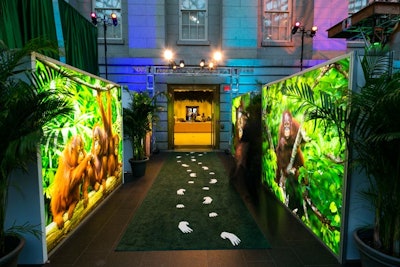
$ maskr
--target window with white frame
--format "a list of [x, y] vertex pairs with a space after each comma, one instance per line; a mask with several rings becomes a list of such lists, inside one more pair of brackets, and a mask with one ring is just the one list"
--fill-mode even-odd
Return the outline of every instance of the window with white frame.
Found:
[[180, 0], [179, 3], [180, 12], [179, 17], [180, 17], [179, 22], [180, 29], [179, 33], [179, 37], [180, 41], [207, 41], [208, 37], [208, 0]]
[[291, 41], [291, 35], [290, 33], [292, 21], [292, 3], [291, 5], [292, 0], [264, 0], [264, 8], [262, 32], [263, 40], [262, 40], [264, 44], [273, 43], [282, 43]]
[[[122, 27], [121, 12], [121, 0], [93, 0], [94, 11], [97, 16], [98, 24], [97, 22], [98, 32], [98, 38], [102, 40], [104, 39], [104, 32], [106, 33], [106, 39], [122, 39]], [[118, 23], [116, 26], [113, 23], [111, 16], [112, 13], [116, 14]], [[104, 23], [106, 24], [106, 31], [104, 31]]]

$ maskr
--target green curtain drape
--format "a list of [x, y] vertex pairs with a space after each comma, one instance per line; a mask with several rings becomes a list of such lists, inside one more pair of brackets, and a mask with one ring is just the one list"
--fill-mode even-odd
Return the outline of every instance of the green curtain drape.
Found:
[[[41, 37], [53, 42], [57, 45], [58, 41], [52, 0], [0, 0], [0, 40], [3, 40], [9, 48], [19, 48], [24, 46], [29, 40]], [[58, 0], [59, 4], [61, 25], [63, 34], [65, 53], [66, 63], [75, 67], [97, 75], [99, 74], [98, 67], [97, 28], [91, 24], [91, 22], [83, 17], [79, 12], [63, 0]], [[58, 60], [60, 60], [59, 55], [46, 55]]]
[[21, 28], [18, 15], [19, 13], [18, 5], [19, 1], [13, 0], [0, 0], [0, 38], [10, 49], [22, 47], [24, 43], [22, 39], [22, 32], [17, 29]]
[[21, 9], [23, 12], [23, 16], [21, 16], [22, 25], [23, 29], [23, 39], [26, 43], [28, 40], [40, 37], [50, 40], [57, 44], [57, 38], [55, 25], [54, 20], [53, 6], [51, 0], [21, 0]]
[[92, 23], [85, 18], [71, 6], [63, 0], [59, 0], [59, 4], [61, 20], [63, 27], [63, 31], [66, 55], [66, 63], [96, 75], [99, 75], [98, 66], [98, 54], [97, 37], [98, 39], [97, 28]]
[[[54, 21], [53, 9], [51, 0], [1, 0], [0, 9], [0, 38], [10, 49], [23, 47], [29, 40], [39, 38], [47, 39], [57, 45], [57, 39]], [[58, 55], [53, 54], [48, 56], [58, 59]]]

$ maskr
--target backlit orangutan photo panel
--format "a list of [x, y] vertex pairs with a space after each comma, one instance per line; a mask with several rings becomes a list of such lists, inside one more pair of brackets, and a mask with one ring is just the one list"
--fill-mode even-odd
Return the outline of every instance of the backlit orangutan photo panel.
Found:
[[247, 120], [247, 116], [246, 109], [250, 103], [251, 99], [251, 93], [247, 93], [234, 97], [232, 100], [232, 141], [231, 151], [232, 155], [235, 155], [236, 150], [241, 139], [243, 133], [243, 129], [245, 125]]
[[90, 214], [101, 201], [122, 183], [122, 143], [121, 128], [122, 114], [121, 87], [98, 77], [81, 72], [68, 66], [44, 59], [38, 58], [36, 62], [36, 68], [46, 71], [62, 72], [64, 77], [53, 81], [52, 86], [58, 90], [67, 90], [74, 109], [70, 116], [57, 117], [44, 128], [44, 136], [41, 147], [43, 184], [46, 222], [46, 238], [48, 251], [52, 250], [63, 238], [80, 224], [84, 218]]
[[345, 137], [346, 126], [345, 121], [346, 112], [348, 107], [350, 56], [346, 56], [282, 80], [268, 84], [262, 88], [263, 138], [262, 181], [292, 213], [296, 216], [324, 243], [338, 256], [340, 250], [343, 195], [343, 189], [347, 166], [347, 147]]

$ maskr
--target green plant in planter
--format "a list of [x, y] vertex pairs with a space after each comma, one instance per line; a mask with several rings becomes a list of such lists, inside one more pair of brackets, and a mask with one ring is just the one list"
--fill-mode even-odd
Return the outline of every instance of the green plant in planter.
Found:
[[[58, 89], [52, 89], [49, 85], [53, 78], [53, 75], [62, 75], [62, 73], [44, 72], [35, 72], [25, 67], [30, 67], [30, 56], [32, 52], [57, 52], [56, 47], [47, 41], [36, 39], [29, 42], [21, 49], [10, 49], [0, 40], [0, 156], [0, 257], [4, 254], [5, 248], [5, 239], [7, 235], [23, 232], [38, 233], [34, 226], [27, 224], [20, 226], [15, 226], [10, 229], [4, 229], [10, 176], [13, 171], [17, 169], [25, 170], [28, 164], [36, 158], [40, 142], [43, 135], [42, 128], [45, 124], [57, 116], [67, 114], [72, 111], [72, 108]], [[46, 90], [41, 89], [46, 86]]]
[[158, 108], [157, 103], [157, 99], [162, 93], [157, 93], [152, 97], [146, 92], [137, 92], [128, 90], [131, 98], [129, 103], [127, 107], [123, 108], [123, 127], [124, 135], [131, 143], [133, 153], [132, 158], [134, 160], [142, 160], [146, 158], [145, 143], [144, 145], [146, 134], [151, 131], [152, 123], [157, 120], [156, 112]]
[[362, 191], [362, 195], [372, 204], [375, 215], [373, 242], [373, 247], [386, 254], [400, 258], [400, 147], [400, 121], [398, 117], [400, 113], [400, 73], [392, 73], [389, 51], [379, 46], [375, 46], [367, 50], [362, 62], [362, 66], [366, 81], [364, 86], [357, 92], [352, 95], [351, 104], [350, 124], [352, 131], [350, 141], [354, 149], [355, 166], [364, 171], [369, 183], [367, 189]]

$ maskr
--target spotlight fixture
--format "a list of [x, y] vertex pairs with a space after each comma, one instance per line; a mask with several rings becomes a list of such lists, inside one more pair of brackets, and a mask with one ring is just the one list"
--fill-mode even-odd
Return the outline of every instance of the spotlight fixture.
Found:
[[99, 21], [102, 24], [103, 28], [104, 48], [105, 69], [105, 78], [108, 79], [108, 72], [107, 53], [107, 27], [110, 26], [117, 26], [118, 24], [117, 14], [113, 13], [109, 15], [111, 16], [109, 18], [106, 14], [102, 14], [104, 18], [99, 18], [95, 12], [91, 12], [90, 15], [92, 24], [96, 26], [96, 28]]
[[292, 28], [292, 29], [291, 33], [294, 34], [297, 32], [300, 27], [301, 23], [297, 21]]
[[181, 69], [182, 68], [185, 66], [184, 60], [180, 60], [180, 61], [179, 65]]
[[199, 64], [202, 69], [205, 65], [205, 60], [203, 59], [201, 59], [200, 64]]
[[210, 62], [208, 66], [210, 68], [208, 69], [213, 69], [214, 67], [214, 63], [212, 62]]
[[310, 32], [309, 36], [312, 37], [314, 37], [318, 29], [318, 27], [317, 26], [313, 26], [310, 31]]
[[318, 27], [314, 25], [310, 30], [306, 30], [304, 26], [303, 25], [302, 27], [300, 22], [296, 22], [292, 28], [291, 32], [293, 35], [297, 33], [299, 31], [301, 34], [301, 47], [300, 66], [300, 70], [303, 70], [303, 59], [304, 41], [304, 37], [308, 37], [312, 38], [315, 36], [318, 29]]
[[90, 14], [92, 22], [93, 25], [97, 25], [97, 14], [95, 12], [91, 12], [91, 16]]
[[118, 21], [117, 16], [115, 13], [112, 13], [111, 16], [112, 22], [114, 26], [117, 26], [118, 25]]
[[169, 63], [169, 67], [173, 69], [176, 69], [177, 67], [176, 63], [174, 62], [176, 61], [170, 60]]

